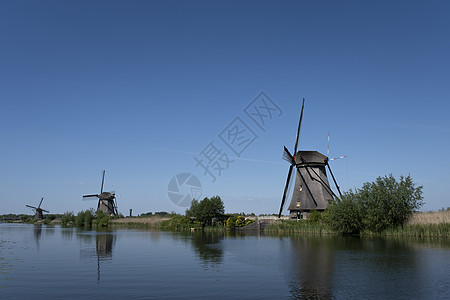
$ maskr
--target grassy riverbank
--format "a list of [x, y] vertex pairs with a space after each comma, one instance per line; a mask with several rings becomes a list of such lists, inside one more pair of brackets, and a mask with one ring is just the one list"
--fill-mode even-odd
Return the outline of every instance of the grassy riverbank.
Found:
[[[370, 231], [364, 231], [359, 234], [368, 236], [379, 235], [377, 236], [417, 237], [437, 237], [450, 238], [450, 210], [445, 211], [423, 213], [422, 212], [414, 213], [409, 221], [403, 228], [389, 229], [385, 230], [380, 233], [374, 233]], [[338, 234], [336, 231], [332, 230], [330, 226], [321, 221], [317, 222], [311, 222], [307, 220], [286, 220], [282, 221], [277, 221], [269, 225], [265, 228], [265, 232], [274, 233], [297, 233], [320, 234]]]
[[315, 224], [310, 222], [307, 220], [280, 220], [267, 225], [264, 230], [265, 232], [272, 233], [297, 233], [320, 234], [338, 234], [332, 230], [329, 226], [323, 223], [319, 223]]

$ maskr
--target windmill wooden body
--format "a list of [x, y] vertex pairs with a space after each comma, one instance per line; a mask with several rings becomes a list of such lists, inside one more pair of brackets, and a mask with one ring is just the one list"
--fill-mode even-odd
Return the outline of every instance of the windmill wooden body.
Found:
[[340, 195], [340, 191], [330, 167], [328, 163], [328, 157], [316, 151], [297, 151], [301, 125], [303, 116], [304, 104], [304, 98], [303, 101], [293, 155], [292, 156], [285, 146], [284, 149], [283, 158], [290, 163], [287, 179], [283, 194], [279, 215], [280, 218], [289, 188], [291, 177], [295, 167], [297, 176], [296, 177], [292, 199], [288, 208], [289, 209], [291, 218], [307, 218], [311, 211], [316, 210], [320, 212], [325, 210], [328, 205], [336, 196], [332, 190], [329, 184], [326, 172], [326, 166], [332, 176], [332, 178]]
[[25, 205], [28, 207], [32, 208], [35, 212], [34, 219], [42, 220], [44, 219], [43, 214], [43, 212], [45, 212], [49, 213], [50, 212], [41, 208], [41, 204], [42, 204], [44, 197], [42, 197], [40, 202], [38, 206], [39, 207], [35, 207], [30, 205]]
[[100, 194], [96, 194], [84, 195], [83, 197], [84, 199], [89, 198], [98, 198], [98, 202], [97, 211], [101, 211], [109, 215], [113, 216], [118, 215], [117, 200], [114, 192], [103, 192], [104, 179], [105, 175], [105, 170], [103, 170], [103, 172], [101, 188]]

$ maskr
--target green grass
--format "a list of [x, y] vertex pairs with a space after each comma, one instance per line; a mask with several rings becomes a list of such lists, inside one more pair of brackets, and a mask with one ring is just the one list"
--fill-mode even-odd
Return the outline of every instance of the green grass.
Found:
[[[410, 237], [429, 237], [450, 238], [450, 223], [442, 223], [438, 224], [419, 224], [407, 225], [402, 228], [392, 229], [388, 229], [379, 234], [368, 231], [361, 232], [361, 236], [370, 236], [374, 235], [385, 236]], [[270, 224], [265, 228], [265, 232], [272, 233], [281, 233], [285, 234], [290, 233], [299, 233], [316, 234], [320, 235], [325, 234], [333, 234], [338, 235], [339, 233], [331, 229], [330, 227], [323, 223], [311, 223], [305, 220], [297, 221], [284, 220]]]
[[[450, 238], [450, 223], [441, 223], [439, 224], [417, 224], [407, 225], [402, 228], [392, 229], [385, 230], [381, 235], [389, 236], [393, 236], [416, 237], [431, 237]], [[371, 234], [369, 233], [363, 233], [366, 234]]]
[[285, 221], [280, 221], [272, 223], [266, 226], [264, 230], [265, 232], [274, 233], [300, 233], [317, 234], [321, 235], [322, 234], [337, 234], [337, 232], [333, 231], [329, 226], [323, 223], [312, 223], [305, 220], [293, 221], [287, 220], [283, 220]]

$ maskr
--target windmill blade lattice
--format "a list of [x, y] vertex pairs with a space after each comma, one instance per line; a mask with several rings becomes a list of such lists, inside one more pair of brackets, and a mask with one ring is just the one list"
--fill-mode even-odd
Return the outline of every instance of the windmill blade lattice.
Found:
[[296, 164], [295, 160], [295, 156], [297, 152], [299, 139], [302, 120], [305, 100], [303, 97], [302, 105], [299, 122], [297, 131], [295, 144], [294, 149], [294, 155], [291, 155], [287, 148], [285, 147], [284, 146], [283, 158], [289, 162], [291, 164], [288, 171], [288, 174], [283, 194], [279, 212], [278, 216], [280, 219], [283, 209], [284, 205], [287, 195], [287, 191], [289, 190], [290, 178], [291, 178], [293, 169]]

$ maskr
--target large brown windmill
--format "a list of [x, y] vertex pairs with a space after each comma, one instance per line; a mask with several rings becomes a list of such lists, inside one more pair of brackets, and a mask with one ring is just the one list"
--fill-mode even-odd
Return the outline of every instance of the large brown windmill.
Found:
[[49, 213], [50, 212], [41, 208], [41, 205], [43, 201], [44, 197], [42, 197], [40, 202], [38, 206], [39, 207], [35, 207], [30, 205], [25, 205], [28, 207], [32, 208], [35, 212], [34, 219], [43, 220], [43, 213], [41, 212], [45, 212]]
[[340, 195], [340, 191], [330, 167], [328, 163], [328, 157], [316, 151], [297, 151], [302, 120], [305, 100], [303, 100], [293, 155], [284, 147], [283, 159], [287, 160], [290, 164], [286, 183], [283, 194], [279, 214], [280, 218], [289, 188], [292, 173], [295, 167], [297, 172], [292, 199], [288, 208], [289, 209], [291, 218], [307, 218], [310, 212], [314, 210], [320, 211], [324, 211], [328, 205], [336, 196], [330, 187], [326, 173], [325, 167], [327, 167], [332, 177], [337, 189]]
[[105, 175], [105, 170], [103, 170], [103, 172], [101, 188], [100, 194], [96, 194], [84, 195], [83, 198], [98, 198], [98, 202], [97, 211], [102, 211], [107, 214], [113, 216], [118, 215], [118, 210], [116, 197], [114, 192], [103, 192], [104, 179]]

